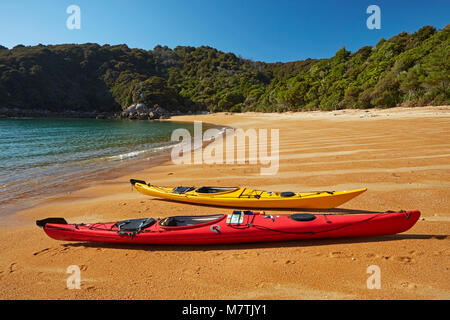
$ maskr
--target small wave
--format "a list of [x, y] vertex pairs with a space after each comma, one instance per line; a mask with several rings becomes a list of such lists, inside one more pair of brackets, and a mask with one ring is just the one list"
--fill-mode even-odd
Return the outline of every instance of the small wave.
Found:
[[166, 146], [157, 147], [153, 147], [149, 149], [141, 150], [137, 151], [133, 151], [121, 154], [108, 157], [108, 159], [115, 160], [124, 160], [136, 157], [144, 153], [163, 151], [171, 148], [175, 145], [164, 145]]
[[135, 151], [122, 154], [108, 157], [108, 159], [118, 160], [122, 160], [132, 158], [137, 156], [145, 152], [145, 150], [140, 150], [142, 151]]
[[174, 147], [177, 144], [172, 144], [163, 146], [159, 147], [157, 147], [150, 149], [153, 151], [161, 151], [169, 149]]

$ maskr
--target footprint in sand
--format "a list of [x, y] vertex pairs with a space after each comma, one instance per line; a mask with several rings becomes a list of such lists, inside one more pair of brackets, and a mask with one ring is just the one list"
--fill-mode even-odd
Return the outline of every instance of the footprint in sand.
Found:
[[324, 255], [321, 253], [316, 253], [312, 255], [315, 257], [320, 257]]
[[13, 273], [13, 272], [17, 271], [17, 263], [14, 262], [10, 264], [9, 267], [9, 274]]
[[343, 252], [339, 251], [334, 251], [336, 252], [332, 252], [328, 255], [332, 258], [348, 258], [351, 256]]
[[37, 256], [44, 253], [48, 252], [50, 249], [51, 248], [45, 248], [41, 250], [33, 253], [34, 256]]
[[67, 247], [55, 247], [51, 248], [45, 248], [36, 252], [33, 253], [34, 256], [37, 256], [43, 254], [50, 254], [51, 256], [55, 256], [59, 254], [59, 253], [63, 253], [69, 250], [71, 248]]
[[399, 257], [395, 257], [394, 260], [402, 263], [408, 264], [413, 262], [413, 258], [412, 258], [408, 256], [401, 256]]
[[433, 256], [450, 256], [450, 249], [443, 249], [445, 250], [441, 250], [434, 252], [433, 251]]
[[409, 255], [416, 256], [421, 256], [425, 254], [425, 252], [412, 250], [408, 252]]
[[406, 264], [413, 263], [414, 261], [414, 259], [412, 257], [408, 256], [400, 256], [396, 257], [386, 256], [381, 256], [382, 261], [383, 260], [390, 261], [394, 261]]
[[58, 255], [59, 254], [64, 253], [70, 250], [70, 248], [68, 247], [57, 247], [59, 248], [54, 248], [54, 251], [53, 249], [51, 255], [54, 256]]
[[189, 268], [182, 269], [182, 271], [181, 272], [183, 276], [186, 275], [186, 276], [199, 275], [202, 268], [199, 266], [191, 268]]
[[245, 259], [245, 253], [234, 253], [231, 255], [233, 259], [236, 259], [240, 260]]
[[80, 265], [79, 268], [80, 266], [80, 271], [87, 271], [88, 267], [85, 265]]
[[404, 282], [400, 284], [401, 287], [405, 289], [410, 289], [410, 290], [418, 288], [417, 287], [417, 285], [413, 283], [405, 282]]

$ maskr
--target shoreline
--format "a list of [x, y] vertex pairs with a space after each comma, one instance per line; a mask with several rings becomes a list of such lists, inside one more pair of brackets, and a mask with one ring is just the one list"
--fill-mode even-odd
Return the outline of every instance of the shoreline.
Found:
[[[154, 150], [155, 154], [139, 158], [139, 156], [135, 157], [130, 157], [126, 159], [120, 159], [98, 168], [94, 171], [89, 173], [89, 177], [81, 177], [77, 180], [70, 183], [70, 185], [66, 184], [59, 186], [57, 192], [51, 192], [41, 193], [31, 197], [25, 197], [17, 198], [5, 202], [5, 206], [2, 210], [0, 217], [0, 225], [7, 225], [14, 215], [21, 212], [49, 202], [68, 196], [77, 191], [84, 189], [89, 188], [98, 184], [97, 180], [101, 180], [100, 184], [106, 182], [122, 177], [128, 174], [157, 166], [162, 164], [170, 160], [171, 147], [167, 146], [162, 147], [166, 150], [160, 151], [156, 150], [158, 147]], [[226, 128], [222, 126], [217, 126], [211, 123], [204, 123], [205, 126], [220, 129]], [[118, 158], [123, 155], [116, 155], [108, 158]], [[92, 119], [102, 121], [103, 119]], [[186, 122], [184, 121], [176, 121], [179, 122]]]
[[[12, 205], [7, 207], [6, 211], [3, 211], [0, 217], [0, 225], [8, 226], [8, 222], [11, 222], [15, 215], [26, 210], [31, 210], [36, 207], [50, 203], [62, 198], [69, 197], [74, 193], [81, 190], [90, 188], [99, 184], [97, 180], [101, 178], [104, 183], [124, 176], [129, 172], [133, 172], [157, 166], [167, 161], [169, 157], [169, 151], [165, 151], [150, 160], [149, 158], [143, 159], [133, 159], [125, 160], [125, 163], [108, 167], [105, 171], [101, 171], [97, 172], [92, 176], [88, 178], [81, 178], [69, 186], [67, 186], [55, 193], [40, 194], [41, 199], [34, 199], [20, 198], [13, 200], [17, 202], [25, 201], [26, 203]], [[130, 169], [125, 167], [124, 164], [128, 164], [135, 167], [135, 169]]]
[[[1, 226], [0, 299], [276, 299], [450, 299], [450, 283], [442, 281], [450, 267], [450, 252], [448, 248], [450, 221], [448, 186], [450, 182], [449, 170], [450, 148], [446, 138], [450, 132], [450, 106], [369, 110], [273, 114], [256, 113], [177, 116], [164, 121], [205, 121], [216, 125], [237, 128], [280, 128], [280, 170], [276, 176], [259, 176], [259, 165], [176, 165], [167, 161], [102, 182], [96, 182], [89, 186], [15, 214], [14, 221], [9, 227]], [[70, 223], [112, 221], [134, 218], [193, 214], [226, 213], [232, 209], [194, 206], [153, 199], [131, 191], [128, 178], [149, 180], [158, 185], [228, 185], [233, 184], [275, 190], [301, 190], [330, 187], [342, 190], [356, 186], [367, 187], [369, 191], [336, 209], [336, 213], [359, 210], [379, 211], [405, 209], [420, 209], [423, 217], [410, 231], [400, 235], [381, 238], [328, 240], [222, 246], [179, 247], [173, 246], [127, 246], [76, 244], [55, 241], [46, 237], [34, 224], [35, 219], [51, 216], [65, 216]], [[66, 267], [73, 264], [80, 265], [82, 272], [82, 290], [69, 290], [65, 287]], [[365, 283], [367, 278], [366, 267], [378, 264], [382, 271], [382, 290], [366, 290]], [[246, 281], [235, 271], [245, 265], [256, 272], [246, 275]], [[130, 267], [125, 273], [122, 267], [124, 260]], [[319, 280], [324, 273], [332, 282]], [[162, 270], [165, 274], [164, 280], [158, 277]]]

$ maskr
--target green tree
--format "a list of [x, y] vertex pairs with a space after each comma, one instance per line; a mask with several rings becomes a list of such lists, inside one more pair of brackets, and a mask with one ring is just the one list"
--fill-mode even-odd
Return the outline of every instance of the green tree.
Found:
[[434, 88], [440, 96], [439, 102], [447, 102], [450, 97], [449, 87], [450, 81], [450, 44], [442, 46], [432, 53], [429, 56], [424, 66], [425, 71], [427, 75], [424, 80], [424, 85], [429, 88]]

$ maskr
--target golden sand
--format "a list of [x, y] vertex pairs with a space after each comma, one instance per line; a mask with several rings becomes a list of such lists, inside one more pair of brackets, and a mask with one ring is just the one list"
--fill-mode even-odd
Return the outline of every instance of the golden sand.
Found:
[[[65, 194], [3, 219], [0, 229], [0, 299], [354, 299], [450, 299], [450, 194], [450, 106], [417, 108], [397, 108], [385, 110], [344, 110], [332, 112], [316, 112], [273, 114], [252, 113], [199, 115], [174, 117], [171, 121], [201, 121], [238, 128], [279, 129], [280, 153], [279, 171], [274, 175], [260, 175], [261, 165], [225, 164], [175, 165], [171, 161], [117, 178], [100, 181], [85, 188]], [[276, 191], [344, 190], [367, 187], [367, 192], [336, 209], [332, 213], [419, 209], [423, 216], [412, 229], [401, 235], [371, 238], [315, 240], [252, 244], [210, 246], [130, 246], [60, 242], [50, 239], [35, 224], [35, 220], [53, 216], [62, 217], [73, 223], [123, 220], [128, 218], [163, 217], [172, 215], [228, 213], [230, 209], [195, 206], [150, 198], [131, 191], [129, 178], [147, 180], [156, 185], [204, 185], [241, 186]], [[69, 290], [66, 285], [69, 265], [78, 265], [81, 271], [81, 289]], [[380, 266], [381, 289], [367, 289], [367, 268], [372, 265]]]

